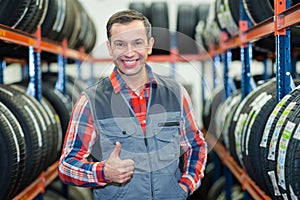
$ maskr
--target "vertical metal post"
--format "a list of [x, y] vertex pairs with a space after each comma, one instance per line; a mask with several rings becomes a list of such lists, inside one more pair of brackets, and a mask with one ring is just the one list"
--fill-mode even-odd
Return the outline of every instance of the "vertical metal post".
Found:
[[29, 48], [29, 83], [27, 89], [27, 93], [32, 96], [36, 98], [40, 103], [41, 99], [42, 93], [41, 90], [41, 72], [40, 61], [41, 59], [40, 52], [37, 51], [35, 52], [33, 47], [31, 45]]
[[176, 80], [176, 63], [178, 52], [176, 35], [177, 33], [175, 32], [173, 33], [171, 33], [170, 45], [171, 49], [170, 55], [171, 57], [171, 76], [173, 80]]
[[217, 153], [215, 151], [213, 155], [214, 161], [214, 175], [213, 180], [214, 178], [213, 182], [216, 182], [221, 176], [221, 161]]
[[213, 61], [213, 88], [216, 88], [219, 83], [218, 79], [217, 72], [218, 69], [221, 64], [221, 62], [220, 55], [218, 54], [214, 56]]
[[205, 71], [205, 65], [203, 60], [201, 63], [201, 85], [202, 99], [202, 105], [204, 105], [205, 99], [205, 94], [206, 96], [205, 89], [205, 85], [204, 87], [205, 83], [204, 77]]
[[252, 44], [250, 43], [249, 42], [247, 47], [241, 47], [241, 54], [242, 72], [241, 86], [242, 94], [242, 98], [245, 98], [251, 91], [252, 90], [250, 81], [251, 79], [251, 75], [250, 68], [252, 57]]
[[228, 50], [226, 51], [222, 54], [223, 56], [224, 72], [223, 73], [225, 93], [225, 98], [226, 100], [229, 96], [230, 98], [231, 92], [231, 88], [230, 84], [231, 85], [229, 81], [229, 74], [228, 76], [229, 71], [229, 67], [232, 60], [232, 55], [231, 50]]
[[0, 61], [1, 61], [0, 76], [0, 84], [3, 84], [4, 82], [4, 70], [6, 67], [6, 61], [2, 58]]
[[277, 77], [277, 100], [278, 102], [287, 94], [291, 91], [291, 83], [290, 75], [291, 77], [290, 68], [291, 64], [290, 51], [290, 35], [291, 34], [287, 33], [291, 31], [287, 30], [286, 29], [287, 35], [282, 35], [276, 36], [276, 57]]
[[66, 70], [65, 72], [66, 59], [63, 55], [59, 54], [58, 56], [57, 54], [58, 66], [58, 78], [56, 84], [55, 83], [55, 88], [60, 91], [64, 94], [66, 94]]
[[[245, 98], [251, 91], [252, 90], [250, 80], [251, 80], [251, 76], [250, 69], [252, 58], [252, 44], [249, 42], [245, 44], [241, 44], [240, 48], [242, 69], [242, 77], [241, 84], [242, 98]], [[243, 0], [240, 0], [240, 20], [239, 24], [240, 30], [240, 36], [242, 37], [243, 32], [245, 31], [252, 25], [243, 5]]]
[[276, 74], [277, 82], [277, 100], [278, 102], [287, 94], [292, 90], [292, 82], [290, 70], [291, 70], [291, 61], [290, 38], [290, 28], [280, 29], [279, 30], [281, 23], [280, 13], [290, 7], [290, 1], [280, 0], [275, 0], [274, 3], [275, 25], [275, 32], [274, 32], [276, 44], [276, 62], [277, 76]]
[[77, 78], [80, 80], [82, 80], [81, 67], [82, 62], [79, 60], [75, 60], [75, 61], [77, 68]]
[[227, 168], [229, 167], [224, 166], [224, 171], [226, 183], [225, 186], [226, 196], [226, 200], [231, 200], [232, 198], [231, 192], [232, 193], [233, 177], [231, 171]]

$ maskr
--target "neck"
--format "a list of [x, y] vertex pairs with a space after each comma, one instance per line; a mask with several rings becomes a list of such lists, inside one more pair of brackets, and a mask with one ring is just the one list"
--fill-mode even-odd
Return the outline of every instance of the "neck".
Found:
[[140, 73], [134, 75], [130, 75], [130, 76], [124, 74], [122, 77], [124, 81], [125, 81], [128, 86], [129, 87], [135, 92], [140, 93], [145, 84], [148, 80], [148, 75], [146, 69], [147, 68], [143, 68]]

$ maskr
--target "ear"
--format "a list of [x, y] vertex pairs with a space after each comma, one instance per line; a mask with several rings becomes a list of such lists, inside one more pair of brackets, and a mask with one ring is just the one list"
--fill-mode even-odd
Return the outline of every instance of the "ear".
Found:
[[152, 50], [154, 43], [154, 39], [152, 36], [149, 40], [149, 44], [147, 49], [148, 53], [149, 56], [152, 52]]
[[106, 41], [107, 48], [109, 52], [109, 55], [112, 56], [113, 54], [112, 53], [112, 49], [111, 44], [109, 40]]

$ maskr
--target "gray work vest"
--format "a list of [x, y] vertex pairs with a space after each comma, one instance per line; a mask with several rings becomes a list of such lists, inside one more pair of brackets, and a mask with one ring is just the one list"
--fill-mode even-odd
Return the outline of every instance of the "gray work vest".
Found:
[[94, 198], [98, 200], [160, 200], [164, 199], [173, 200], [182, 200], [187, 198], [185, 191], [179, 186], [178, 181], [181, 176], [181, 171], [179, 166], [180, 148], [180, 135], [182, 108], [181, 90], [179, 84], [172, 80], [155, 75], [158, 84], [153, 85], [150, 90], [150, 96], [147, 109], [146, 126], [146, 132], [143, 131], [137, 118], [122, 92], [115, 94], [109, 78], [105, 78], [93, 86], [87, 89], [85, 93], [89, 100], [95, 123], [99, 133], [99, 139], [94, 146], [92, 152], [92, 156], [98, 160], [107, 160], [115, 147], [115, 142], [118, 141], [122, 144], [120, 156], [121, 159], [134, 159], [134, 175], [128, 183], [120, 184], [110, 183], [105, 186], [94, 189]]

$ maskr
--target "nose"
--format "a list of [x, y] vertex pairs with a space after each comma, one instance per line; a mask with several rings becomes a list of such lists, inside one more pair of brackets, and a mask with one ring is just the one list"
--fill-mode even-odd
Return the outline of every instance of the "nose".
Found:
[[128, 44], [127, 47], [127, 51], [125, 53], [126, 56], [129, 56], [134, 55], [135, 48], [134, 47], [132, 44]]

